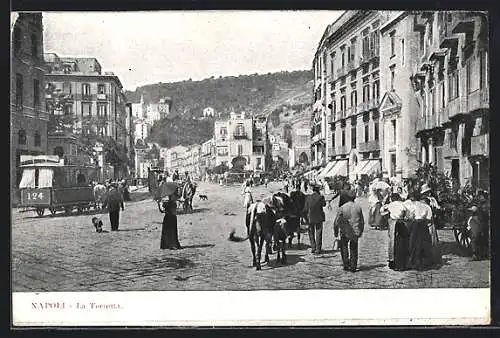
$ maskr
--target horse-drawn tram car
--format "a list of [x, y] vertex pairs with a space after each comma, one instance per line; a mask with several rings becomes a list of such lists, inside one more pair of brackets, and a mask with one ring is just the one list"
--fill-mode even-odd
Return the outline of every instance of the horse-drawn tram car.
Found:
[[75, 207], [79, 212], [90, 209], [91, 206], [95, 206], [93, 192], [90, 182], [96, 180], [97, 170], [95, 166], [91, 165], [88, 158], [80, 156], [65, 156], [62, 160], [59, 156], [41, 155], [37, 156], [23, 155], [21, 158], [22, 178], [19, 186], [21, 194], [21, 202], [20, 207], [29, 208], [34, 208], [38, 216], [42, 216], [47, 208], [54, 216], [58, 210], [63, 210], [69, 214]]

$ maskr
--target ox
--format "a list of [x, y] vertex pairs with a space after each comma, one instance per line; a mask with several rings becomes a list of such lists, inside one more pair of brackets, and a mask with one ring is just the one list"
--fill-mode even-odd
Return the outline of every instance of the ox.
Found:
[[98, 209], [102, 209], [104, 200], [106, 196], [107, 192], [107, 189], [105, 185], [98, 183], [93, 188], [93, 192], [95, 204], [95, 208]]
[[253, 257], [252, 266], [256, 267], [256, 270], [261, 270], [261, 255], [264, 242], [266, 242], [265, 262], [269, 264], [269, 253], [271, 253], [271, 245], [275, 219], [275, 215], [272, 208], [261, 201], [253, 203], [247, 208], [246, 221], [247, 232]]

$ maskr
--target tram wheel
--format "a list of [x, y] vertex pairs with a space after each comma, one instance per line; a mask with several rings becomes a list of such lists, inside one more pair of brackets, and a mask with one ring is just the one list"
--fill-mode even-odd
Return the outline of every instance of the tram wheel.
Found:
[[58, 210], [54, 207], [50, 207], [49, 210], [51, 213], [51, 215], [55, 215], [57, 211]]
[[36, 212], [39, 217], [40, 215], [40, 217], [44, 215], [44, 213], [45, 209], [43, 208], [36, 208]]

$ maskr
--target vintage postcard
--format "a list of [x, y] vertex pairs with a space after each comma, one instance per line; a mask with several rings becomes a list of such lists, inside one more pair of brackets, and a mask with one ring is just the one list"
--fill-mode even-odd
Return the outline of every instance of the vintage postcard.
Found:
[[400, 11], [352, 10], [344, 11], [156, 11], [116, 12], [11, 12], [11, 139], [11, 280], [13, 327], [48, 326], [127, 326], [474, 325], [490, 324], [489, 36], [487, 11]]

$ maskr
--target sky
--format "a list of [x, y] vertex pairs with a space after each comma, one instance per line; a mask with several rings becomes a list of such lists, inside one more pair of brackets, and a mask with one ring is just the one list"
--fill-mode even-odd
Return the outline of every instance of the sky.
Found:
[[211, 77], [232, 76], [247, 74], [311, 69], [314, 54], [325, 28], [341, 15], [340, 11], [160, 11], [148, 12], [43, 12], [44, 36], [44, 49], [46, 53], [53, 52], [61, 56], [84, 56], [97, 58], [104, 71], [112, 71], [119, 77], [125, 89], [134, 90], [139, 86], [152, 83], [180, 81], [190, 79], [199, 80]]

